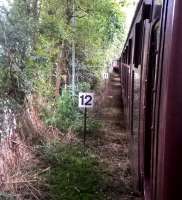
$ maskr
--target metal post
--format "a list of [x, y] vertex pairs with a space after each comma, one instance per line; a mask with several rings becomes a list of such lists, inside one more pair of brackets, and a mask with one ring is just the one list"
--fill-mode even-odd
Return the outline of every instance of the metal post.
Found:
[[86, 145], [86, 139], [87, 125], [87, 108], [85, 108], [84, 113], [84, 133], [83, 131], [84, 136], [83, 140], [84, 144], [84, 149]]

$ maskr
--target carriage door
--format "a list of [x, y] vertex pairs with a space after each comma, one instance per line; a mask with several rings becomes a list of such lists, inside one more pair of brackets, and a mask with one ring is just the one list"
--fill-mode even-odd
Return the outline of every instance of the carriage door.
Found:
[[147, 191], [148, 189], [147, 193], [151, 196], [152, 195], [151, 193], [153, 189], [153, 184], [156, 175], [156, 164], [158, 147], [157, 142], [158, 141], [157, 136], [157, 124], [155, 120], [156, 119], [157, 109], [157, 85], [158, 63], [159, 50], [160, 32], [160, 24], [158, 19], [153, 26], [151, 34], [150, 49], [149, 63], [147, 75], [147, 82], [146, 103], [146, 111], [145, 116], [146, 120], [145, 141], [145, 164], [144, 162], [145, 184]]

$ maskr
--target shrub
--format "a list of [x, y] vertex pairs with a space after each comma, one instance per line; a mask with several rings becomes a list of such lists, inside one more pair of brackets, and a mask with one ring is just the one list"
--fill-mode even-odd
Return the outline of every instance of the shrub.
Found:
[[0, 192], [0, 199], [3, 200], [15, 200], [15, 197], [12, 196], [6, 193], [2, 192]]
[[46, 176], [49, 184], [50, 195], [52, 200], [58, 200], [62, 199], [67, 200], [91, 200], [95, 199], [100, 200], [104, 199], [103, 196], [103, 179], [101, 171], [96, 160], [95, 156], [88, 152], [84, 153], [79, 146], [71, 146], [65, 145], [58, 143], [53, 143], [55, 144], [43, 146], [42, 150], [45, 156], [46, 161], [53, 166], [50, 171]]
[[[83, 127], [83, 110], [78, 109], [78, 97], [77, 95], [73, 96], [70, 90], [64, 90], [62, 94], [56, 101], [54, 107], [54, 111], [55, 112], [51, 113], [52, 107], [50, 110], [49, 106], [43, 111], [43, 115], [45, 122], [49, 125], [55, 126], [56, 127], [63, 132], [67, 132], [69, 128], [70, 129], [79, 133], [82, 133]], [[88, 117], [87, 122], [87, 132], [92, 133], [100, 126], [99, 123], [90, 117]]]

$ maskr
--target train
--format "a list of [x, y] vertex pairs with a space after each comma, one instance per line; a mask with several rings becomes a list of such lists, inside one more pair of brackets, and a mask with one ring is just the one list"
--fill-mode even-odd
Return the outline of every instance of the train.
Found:
[[182, 199], [182, 0], [140, 0], [136, 9], [130, 29], [121, 55], [118, 61], [119, 65], [122, 90], [122, 95], [127, 131], [130, 136], [130, 154], [132, 167], [132, 171], [136, 187], [142, 192], [144, 200], [178, 200]]

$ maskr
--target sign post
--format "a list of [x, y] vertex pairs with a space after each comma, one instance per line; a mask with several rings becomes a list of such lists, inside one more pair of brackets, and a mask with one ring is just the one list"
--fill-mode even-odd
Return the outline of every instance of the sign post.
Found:
[[105, 87], [106, 89], [107, 81], [109, 78], [109, 74], [107, 73], [103, 73], [103, 78], [105, 82]]
[[80, 92], [79, 95], [79, 108], [84, 108], [84, 122], [83, 126], [84, 124], [83, 131], [83, 139], [84, 149], [86, 144], [86, 140], [87, 124], [87, 108], [93, 108], [94, 102], [94, 93], [86, 93]]
[[87, 124], [87, 109], [85, 106], [84, 111], [84, 127], [83, 138], [84, 136], [83, 140], [84, 148], [86, 144], [86, 138]]

